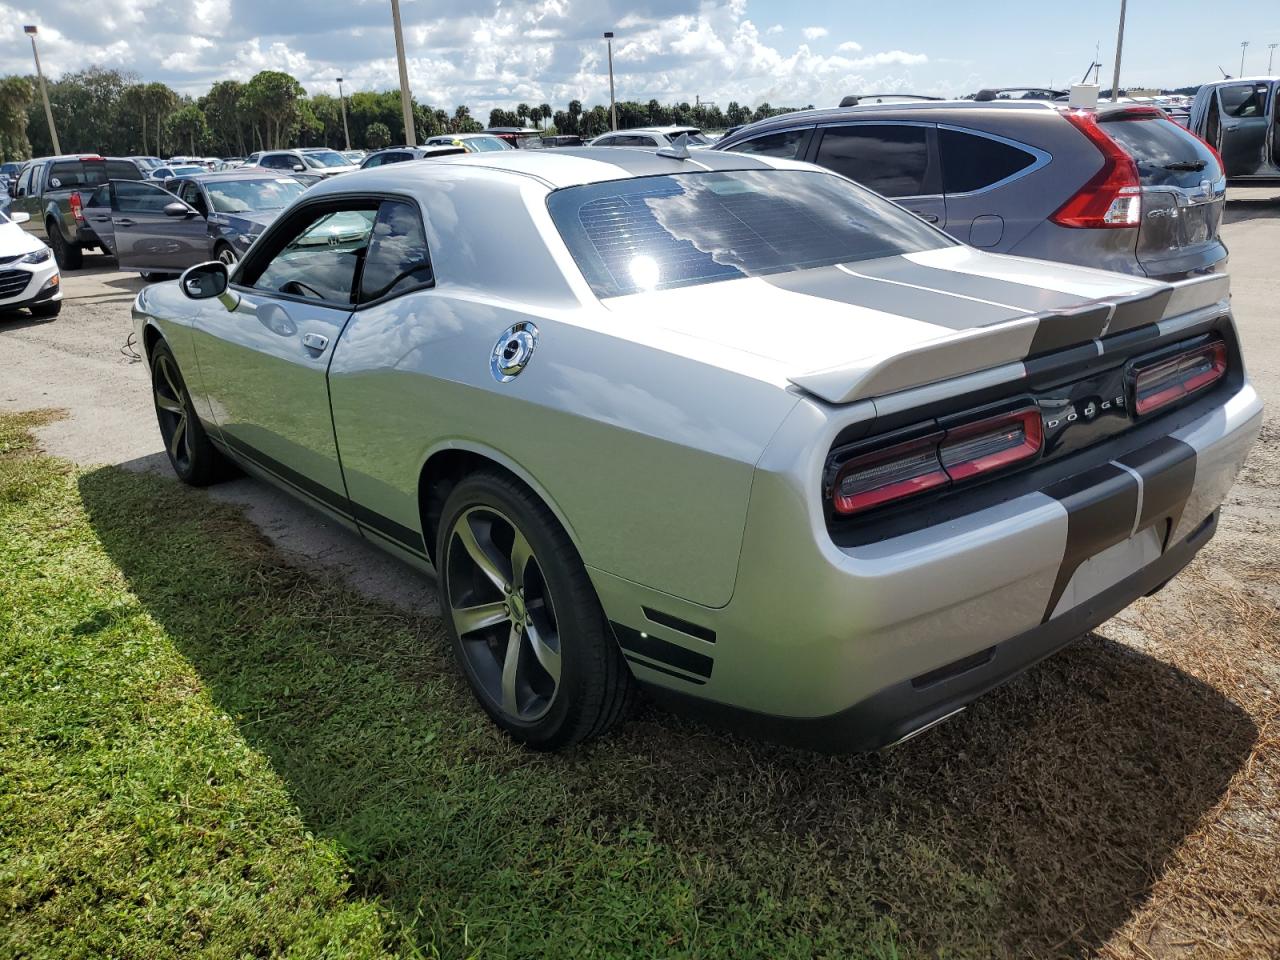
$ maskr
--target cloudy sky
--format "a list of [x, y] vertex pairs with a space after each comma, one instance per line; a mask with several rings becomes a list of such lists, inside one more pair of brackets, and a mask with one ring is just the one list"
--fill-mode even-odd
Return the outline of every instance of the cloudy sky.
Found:
[[[1038, 5], [1019, 0], [916, 0], [911, 4], [832, 0], [401, 0], [411, 83], [416, 97], [435, 106], [471, 105], [473, 110], [524, 102], [608, 102], [604, 30], [614, 29], [618, 99], [703, 100], [797, 105], [834, 103], [847, 93], [904, 91], [948, 95], [968, 93], [984, 85], [1065, 84], [1081, 76], [1100, 42], [1105, 86], [1109, 81], [1119, 0], [1078, 0]], [[346, 76], [348, 89], [387, 89], [397, 84], [389, 0], [27, 0], [0, 4], [0, 71], [31, 72], [30, 48], [21, 25], [39, 23], [43, 63], [50, 76], [96, 64], [128, 70], [194, 95], [223, 77], [246, 79], [261, 68], [287, 69], [313, 92], [335, 92], [334, 77]], [[1241, 40], [1250, 39], [1246, 73], [1265, 71], [1268, 42], [1280, 41], [1280, 5], [1221, 0], [1209, 9], [1190, 0], [1130, 4], [1122, 84], [1178, 86], [1215, 78], [1218, 64], [1233, 73], [1239, 69]]]

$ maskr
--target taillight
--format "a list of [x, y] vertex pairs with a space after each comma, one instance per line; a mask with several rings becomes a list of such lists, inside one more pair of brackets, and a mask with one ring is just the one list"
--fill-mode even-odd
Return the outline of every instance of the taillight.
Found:
[[832, 495], [835, 511], [845, 515], [857, 513], [933, 489], [996, 471], [1037, 456], [1043, 446], [1043, 429], [1039, 409], [1031, 406], [937, 432], [925, 437], [859, 456], [842, 465], [835, 478]]
[[1134, 411], [1140, 416], [1158, 410], [1214, 383], [1223, 377], [1227, 368], [1226, 348], [1222, 341], [1214, 342], [1143, 366], [1135, 367], [1131, 372], [1134, 396]]
[[69, 201], [70, 211], [77, 222], [84, 223], [84, 218], [82, 208], [82, 201], [78, 191], [74, 191], [70, 194]]
[[1135, 162], [1121, 147], [1100, 128], [1094, 113], [1082, 111], [1066, 111], [1062, 116], [1085, 135], [1103, 156], [1103, 164], [1090, 180], [1065, 202], [1049, 219], [1060, 226], [1076, 228], [1129, 228], [1139, 225], [1141, 218], [1141, 186]]

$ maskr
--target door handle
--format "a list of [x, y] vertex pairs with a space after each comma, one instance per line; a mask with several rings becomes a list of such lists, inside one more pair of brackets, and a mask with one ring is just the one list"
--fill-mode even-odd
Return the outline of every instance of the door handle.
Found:
[[115, 221], [116, 226], [123, 227], [129, 227], [137, 224], [134, 220], [127, 218], [121, 218]]
[[940, 219], [938, 215], [912, 210], [911, 212], [918, 217], [930, 223], [937, 223]]
[[111, 221], [109, 216], [94, 216], [90, 218], [95, 222], [103, 223]]
[[324, 350], [329, 342], [326, 336], [314, 332], [310, 332], [303, 335], [301, 339], [303, 346], [309, 349], [319, 352]]

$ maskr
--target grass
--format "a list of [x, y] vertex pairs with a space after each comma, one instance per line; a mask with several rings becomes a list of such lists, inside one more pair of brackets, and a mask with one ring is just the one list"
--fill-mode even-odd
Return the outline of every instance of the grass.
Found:
[[[892, 752], [868, 757], [824, 758], [736, 739], [646, 708], [615, 738], [556, 757], [514, 749], [482, 717], [452, 666], [438, 621], [398, 613], [284, 562], [237, 510], [164, 479], [107, 468], [81, 473], [36, 451], [28, 433], [50, 414], [0, 418], [0, 825], [0, 957], [833, 957], [1145, 956], [1149, 950], [1268, 956], [1280, 949], [1280, 923], [1275, 916], [1278, 756], [1273, 674], [1280, 617], [1248, 591], [1212, 593], [1190, 623], [1143, 604], [1145, 650], [1095, 635], [983, 701], [957, 720]], [[1243, 643], [1259, 666], [1223, 668]]]

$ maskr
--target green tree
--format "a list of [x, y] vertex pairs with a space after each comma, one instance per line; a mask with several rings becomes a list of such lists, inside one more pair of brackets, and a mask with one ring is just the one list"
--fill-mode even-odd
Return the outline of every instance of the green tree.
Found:
[[28, 159], [31, 155], [31, 145], [27, 135], [28, 111], [35, 97], [34, 85], [24, 76], [10, 75], [0, 79], [0, 156], [5, 161]]
[[248, 152], [246, 148], [246, 132], [252, 134], [238, 104], [244, 92], [244, 85], [234, 79], [215, 82], [206, 96], [200, 100], [209, 129], [209, 134], [217, 149], [227, 155], [245, 156]]
[[299, 126], [301, 118], [300, 101], [306, 96], [306, 92], [297, 79], [283, 71], [260, 71], [246, 85], [239, 104], [254, 120], [263, 149], [278, 149], [286, 147]]
[[380, 122], [374, 122], [365, 129], [365, 143], [371, 149], [381, 149], [391, 143], [391, 132], [387, 125]]
[[191, 155], [199, 155], [209, 132], [205, 116], [197, 104], [188, 102], [168, 116], [165, 122], [165, 132], [170, 142], [181, 146]]
[[544, 123], [552, 118], [553, 114], [552, 107], [548, 103], [543, 103], [539, 107], [541, 118]]
[[517, 126], [525, 126], [530, 116], [530, 108], [528, 104], [524, 103], [519, 103], [516, 108], [515, 113], [517, 120]]

